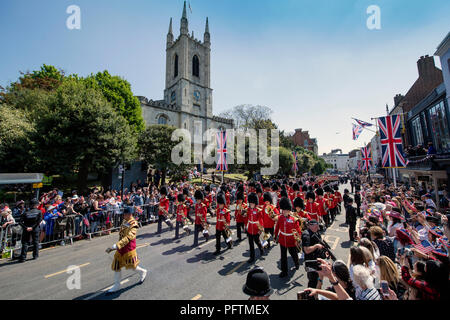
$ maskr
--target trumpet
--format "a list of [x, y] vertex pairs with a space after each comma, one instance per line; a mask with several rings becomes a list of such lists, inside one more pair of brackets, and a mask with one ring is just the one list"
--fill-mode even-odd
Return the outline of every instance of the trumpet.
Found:
[[265, 233], [263, 226], [262, 227], [260, 223], [257, 224], [259, 231], [260, 229], [260, 236], [261, 244], [263, 248], [267, 246], [268, 244], [267, 240], [270, 238], [270, 234], [269, 233]]
[[199, 218], [201, 222], [201, 223], [203, 230], [204, 228], [203, 233], [210, 233], [208, 232], [209, 226], [210, 226], [206, 220], [202, 215], [199, 215]]
[[232, 237], [231, 239], [232, 233], [232, 232], [228, 224], [224, 222], [225, 228], [224, 232], [225, 230], [226, 238], [227, 238], [226, 241], [227, 243], [230, 242], [232, 243]]
[[170, 221], [169, 214], [162, 206], [159, 206], [159, 209], [162, 213], [164, 217], [166, 222]]
[[236, 211], [239, 210], [241, 215], [241, 216], [245, 218], [247, 215], [247, 211], [248, 205], [244, 203], [240, 204], [239, 203], [236, 207]]

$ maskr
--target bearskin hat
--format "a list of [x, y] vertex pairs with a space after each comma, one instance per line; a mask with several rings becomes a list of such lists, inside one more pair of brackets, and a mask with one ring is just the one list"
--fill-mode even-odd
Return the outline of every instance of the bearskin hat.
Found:
[[272, 190], [273, 191], [275, 192], [279, 190], [278, 185], [274, 183], [274, 185], [273, 183], [271, 188]]
[[244, 186], [241, 184], [239, 184], [237, 188], [237, 192], [242, 192], [243, 194], [244, 190]]
[[253, 204], [258, 205], [258, 197], [256, 193], [250, 193], [248, 196], [248, 203], [255, 203]]
[[318, 196], [323, 196], [324, 192], [325, 191], [321, 188], [317, 188], [316, 193]]
[[160, 194], [163, 195], [167, 195], [168, 193], [167, 187], [166, 186], [162, 186], [160, 190]]
[[307, 185], [303, 185], [302, 187], [302, 191], [304, 192], [308, 191], [308, 186]]
[[178, 194], [177, 196], [177, 200], [180, 202], [184, 202], [185, 200], [184, 194]]
[[183, 191], [183, 195], [187, 195], [188, 197], [189, 193], [189, 190], [186, 188], [184, 188]]
[[297, 196], [294, 200], [293, 205], [294, 208], [299, 207], [302, 209], [304, 209], [304, 203], [302, 198], [298, 197]]
[[332, 190], [330, 186], [328, 185], [327, 184], [324, 188], [324, 191], [327, 192], [332, 192]]
[[280, 209], [283, 210], [292, 210], [292, 208], [290, 200], [286, 197], [282, 197], [280, 201]]
[[226, 201], [224, 193], [218, 193], [217, 196], [217, 203], [220, 204], [224, 204], [225, 206], [226, 202]]
[[267, 192], [265, 192], [263, 196], [264, 202], [268, 201], [268, 202], [272, 203], [272, 197], [271, 193]]
[[259, 184], [256, 188], [256, 193], [263, 193], [263, 191], [260, 185]]
[[336, 191], [338, 191], [338, 189], [339, 189], [337, 185], [334, 185], [333, 189]]
[[280, 193], [280, 196], [283, 197], [288, 197], [287, 191], [286, 190], [282, 190]]
[[242, 200], [243, 202], [244, 198], [244, 193], [240, 191], [238, 191], [236, 195], [236, 199], [238, 200]]
[[300, 188], [298, 184], [296, 183], [295, 182], [292, 186], [292, 189], [295, 191], [300, 191]]
[[315, 195], [312, 191], [308, 191], [306, 195], [306, 199], [311, 199], [315, 200]]
[[211, 190], [211, 189], [210, 185], [206, 185], [204, 189], [206, 192], [210, 192]]
[[195, 199], [199, 200], [203, 200], [204, 199], [204, 195], [202, 191], [200, 190], [196, 190], [194, 195]]

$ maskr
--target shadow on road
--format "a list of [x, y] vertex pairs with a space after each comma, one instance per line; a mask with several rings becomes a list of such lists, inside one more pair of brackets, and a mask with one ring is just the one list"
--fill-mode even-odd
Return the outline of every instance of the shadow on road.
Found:
[[[114, 293], [108, 294], [105, 291], [91, 300], [114, 300], [120, 297], [121, 294], [125, 292], [134, 288], [135, 287], [140, 285], [139, 281], [126, 287], [122, 287], [121, 289]], [[75, 298], [72, 300], [84, 300], [93, 295], [97, 293], [99, 291], [94, 291]]]
[[169, 255], [177, 253], [181, 254], [188, 251], [192, 249], [193, 248], [189, 245], [183, 244], [183, 245], [176, 247], [173, 248], [164, 252], [162, 252], [162, 255]]
[[212, 252], [208, 251], [209, 250], [205, 250], [200, 253], [197, 254], [193, 257], [187, 259], [186, 262], [189, 263], [195, 263], [201, 261], [204, 263], [212, 262], [212, 261], [216, 260], [216, 256], [213, 255]]

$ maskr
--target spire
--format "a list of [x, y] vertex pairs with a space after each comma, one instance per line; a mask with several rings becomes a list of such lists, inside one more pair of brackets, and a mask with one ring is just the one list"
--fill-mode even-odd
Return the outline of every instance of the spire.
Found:
[[208, 16], [206, 19], [206, 23], [204, 37], [204, 42], [206, 45], [210, 45], [210, 40], [209, 25]]
[[174, 36], [173, 38], [172, 25], [172, 18], [170, 19], [169, 30], [167, 36], [167, 48], [171, 46], [173, 44], [173, 40]]
[[188, 35], [188, 22], [186, 8], [186, 1], [184, 1], [184, 5], [183, 12], [181, 20], [180, 31], [181, 35]]
[[170, 21], [168, 34], [173, 34], [172, 29], [172, 18], [170, 18]]

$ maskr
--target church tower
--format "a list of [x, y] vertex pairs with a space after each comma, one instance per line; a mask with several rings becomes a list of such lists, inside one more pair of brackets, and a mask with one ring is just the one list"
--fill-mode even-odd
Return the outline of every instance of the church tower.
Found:
[[[169, 105], [178, 107], [182, 112], [186, 112], [201, 117], [212, 117], [212, 90], [210, 87], [210, 56], [211, 48], [208, 17], [206, 23], [203, 42], [194, 38], [193, 33], [189, 35], [188, 19], [185, 0], [180, 25], [180, 35], [175, 41], [172, 29], [172, 19], [170, 19], [169, 30], [167, 37], [166, 50], [166, 83], [164, 93], [164, 100]], [[190, 128], [190, 123], [183, 123], [187, 121], [187, 117], [181, 115], [180, 122], [180, 127]]]

